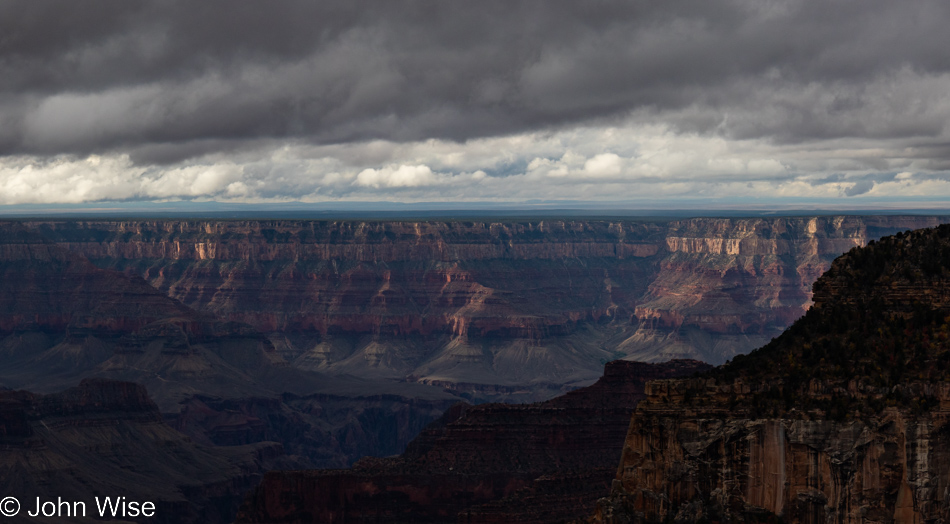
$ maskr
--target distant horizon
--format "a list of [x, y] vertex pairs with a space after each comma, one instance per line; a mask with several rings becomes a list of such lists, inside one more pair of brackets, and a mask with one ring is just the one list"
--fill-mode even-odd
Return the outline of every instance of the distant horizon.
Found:
[[99, 218], [184, 219], [190, 218], [203, 219], [259, 220], [274, 219], [324, 220], [343, 219], [408, 219], [431, 220], [439, 219], [524, 218], [637, 218], [758, 217], [854, 215], [950, 215], [950, 207], [929, 207], [881, 206], [873, 207], [817, 206], [811, 207], [791, 205], [779, 206], [732, 205], [681, 207], [674, 205], [663, 207], [637, 206], [615, 202], [598, 205], [588, 202], [545, 202], [523, 203], [467, 202], [463, 203], [439, 202], [400, 203], [396, 202], [340, 202], [306, 203], [299, 202], [242, 204], [235, 203], [175, 201], [171, 202], [119, 202], [61, 205], [28, 204], [0, 206], [0, 220], [35, 219], [45, 218], [58, 220], [79, 219], [87, 220]]

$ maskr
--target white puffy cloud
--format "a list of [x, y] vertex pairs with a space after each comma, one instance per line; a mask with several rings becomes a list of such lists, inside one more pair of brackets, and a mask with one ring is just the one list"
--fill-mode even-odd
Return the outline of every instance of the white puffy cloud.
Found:
[[37, 203], [78, 203], [114, 199], [122, 199], [137, 196], [140, 183], [139, 178], [145, 169], [134, 167], [126, 157], [93, 156], [83, 159], [76, 159], [60, 157], [45, 159], [22, 157], [7, 158], [0, 161], [0, 204]]
[[355, 181], [356, 185], [376, 188], [383, 187], [395, 188], [400, 187], [412, 187], [438, 184], [438, 178], [427, 165], [401, 165], [397, 167], [389, 166], [378, 169], [366, 168], [358, 174]]
[[607, 177], [620, 175], [623, 169], [623, 161], [619, 156], [613, 153], [601, 153], [587, 160], [584, 165], [584, 172], [590, 176], [597, 177]]
[[822, 142], [821, 147], [807, 144], [781, 144], [755, 139], [735, 140], [716, 135], [677, 132], [670, 127], [641, 123], [635, 115], [624, 124], [581, 127], [554, 132], [521, 134], [457, 142], [438, 140], [407, 142], [374, 141], [325, 145], [275, 141], [268, 147], [230, 152], [215, 152], [169, 165], [138, 164], [125, 154], [42, 157], [21, 156], [0, 158], [0, 204], [53, 203], [79, 203], [112, 200], [164, 200], [191, 199], [235, 202], [336, 201], [480, 201], [521, 202], [538, 199], [601, 202], [630, 202], [635, 205], [725, 201], [747, 205], [816, 201], [854, 205], [861, 202], [944, 202], [950, 199], [950, 173], [908, 147], [894, 148], [887, 142], [840, 139]]
[[244, 176], [243, 167], [230, 164], [213, 164], [181, 167], [160, 172], [153, 176], [146, 174], [141, 177], [141, 190], [147, 197], [210, 197], [224, 193], [234, 184], [244, 184], [240, 181]]

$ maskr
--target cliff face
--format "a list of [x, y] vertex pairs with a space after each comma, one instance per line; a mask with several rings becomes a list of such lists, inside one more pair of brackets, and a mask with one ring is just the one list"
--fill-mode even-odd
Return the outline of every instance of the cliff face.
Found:
[[245, 325], [222, 321], [191, 309], [150, 286], [139, 277], [97, 267], [79, 255], [49, 242], [33, 229], [10, 223], [0, 226], [0, 384], [41, 393], [60, 391], [91, 377], [134, 382], [143, 385], [169, 421], [199, 443], [227, 445], [277, 441], [285, 445], [289, 455], [283, 459], [286, 467], [345, 467], [363, 455], [389, 455], [400, 452], [412, 437], [459, 399], [437, 388], [414, 384], [372, 381], [351, 377], [335, 377], [289, 366], [268, 338]]
[[129, 500], [152, 501], [156, 507], [155, 522], [230, 522], [243, 493], [258, 480], [264, 468], [280, 454], [280, 447], [273, 443], [212, 449], [198, 447], [163, 423], [157, 407], [148, 397], [143, 387], [130, 383], [88, 379], [76, 387], [57, 394], [39, 395], [23, 391], [0, 391], [0, 443], [5, 451], [0, 456], [0, 488], [6, 494], [17, 497], [22, 505], [22, 519], [33, 506], [35, 499], [79, 501], [86, 503], [88, 517], [95, 513], [95, 496], [125, 497]]
[[[599, 223], [479, 224], [421, 222], [417, 223], [241, 222], [186, 223], [131, 223], [31, 224], [62, 245], [102, 264], [136, 270], [154, 286], [194, 308], [253, 325], [264, 331], [304, 331], [394, 335], [423, 334], [535, 337], [566, 330], [571, 322], [605, 315], [611, 294], [603, 289], [604, 272], [569, 261], [603, 258], [625, 261], [617, 270], [641, 272], [636, 260], [656, 254], [656, 225], [627, 224], [635, 238], [649, 243], [625, 243], [623, 225]], [[573, 294], [562, 284], [570, 279], [579, 282]], [[549, 300], [536, 300], [542, 291]]]
[[611, 496], [601, 501], [593, 522], [615, 523], [670, 519], [678, 522], [713, 521], [762, 521], [778, 516], [789, 522], [944, 522], [950, 515], [948, 499], [950, 454], [950, 277], [950, 226], [887, 238], [839, 257], [815, 285], [815, 306], [783, 335], [765, 347], [695, 379], [653, 381], [632, 418]]
[[31, 330], [87, 332], [131, 332], [159, 319], [187, 317], [194, 322], [198, 319], [195, 312], [168, 298], [140, 278], [128, 278], [114, 271], [98, 269], [83, 257], [50, 243], [36, 232], [17, 224], [0, 224], [0, 304], [0, 332]]
[[608, 486], [631, 411], [641, 397], [646, 379], [684, 375], [709, 368], [695, 361], [675, 361], [664, 365], [618, 361], [607, 364], [603, 378], [593, 385], [546, 402], [529, 405], [487, 404], [477, 406], [457, 405], [415, 439], [400, 458], [360, 460], [351, 470], [271, 472], [248, 498], [238, 520], [242, 522], [347, 522], [367, 519], [377, 522], [463, 521], [468, 522], [547, 522], [584, 515]]
[[[678, 221], [400, 222], [234, 221], [36, 222], [25, 224], [52, 242], [88, 258], [98, 266], [140, 276], [155, 288], [195, 310], [247, 324], [266, 334], [284, 359], [297, 368], [370, 377], [416, 380], [451, 387], [457, 392], [530, 386], [522, 400], [551, 396], [562, 387], [592, 382], [604, 361], [623, 357], [647, 362], [690, 357], [716, 364], [767, 342], [809, 307], [811, 283], [845, 250], [898, 230], [937, 225], [939, 217], [805, 217], [765, 219], [695, 219]], [[481, 398], [496, 398], [488, 391]]]

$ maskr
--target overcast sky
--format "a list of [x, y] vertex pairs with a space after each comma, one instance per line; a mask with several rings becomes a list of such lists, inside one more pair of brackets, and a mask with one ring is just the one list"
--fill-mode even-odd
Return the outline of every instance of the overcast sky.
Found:
[[950, 204], [950, 1], [878, 0], [516, 1], [427, 2], [235, 1], [8, 1], [0, 2], [0, 204], [196, 199], [225, 202], [338, 201], [501, 201], [555, 200], [705, 203], [839, 202], [844, 206], [886, 202], [915, 205]]

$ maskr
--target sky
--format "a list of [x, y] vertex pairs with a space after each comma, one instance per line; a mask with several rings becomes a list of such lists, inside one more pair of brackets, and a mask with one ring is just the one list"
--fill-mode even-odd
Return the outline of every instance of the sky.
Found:
[[8, 0], [0, 3], [0, 205], [95, 205], [112, 202], [274, 203], [431, 202], [464, 203], [575, 202], [635, 206], [776, 205], [950, 207], [950, 4], [944, 0], [835, 0], [559, 1], [379, 2], [202, 0], [57, 2]]

